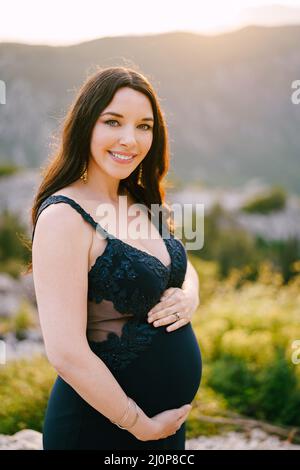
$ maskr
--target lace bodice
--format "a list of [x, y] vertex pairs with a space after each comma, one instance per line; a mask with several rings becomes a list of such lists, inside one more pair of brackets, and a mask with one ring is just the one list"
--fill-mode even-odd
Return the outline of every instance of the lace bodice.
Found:
[[[87, 324], [87, 338], [91, 349], [99, 355], [111, 369], [120, 369], [124, 367], [151, 343], [152, 336], [156, 334], [157, 330], [153, 325], [147, 323], [147, 315], [150, 309], [159, 302], [162, 294], [168, 287], [181, 287], [185, 277], [187, 266], [187, 256], [185, 248], [181, 241], [168, 232], [169, 238], [162, 238], [170, 256], [171, 262], [167, 267], [157, 257], [135, 247], [109, 233], [99, 224], [77, 203], [72, 199], [63, 195], [52, 195], [43, 201], [38, 211], [37, 220], [41, 212], [50, 204], [66, 203], [73, 207], [83, 218], [87, 222], [104, 235], [107, 243], [103, 252], [97, 259], [88, 273]], [[34, 236], [35, 227], [33, 228], [32, 241]]]

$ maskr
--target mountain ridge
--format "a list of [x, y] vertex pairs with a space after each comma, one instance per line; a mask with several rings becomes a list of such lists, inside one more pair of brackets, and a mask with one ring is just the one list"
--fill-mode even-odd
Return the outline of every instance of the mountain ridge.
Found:
[[171, 155], [171, 174], [185, 182], [200, 181], [213, 185], [240, 185], [253, 178], [259, 178], [269, 184], [280, 184], [288, 190], [300, 193], [299, 165], [300, 143], [299, 127], [300, 121], [300, 106], [291, 102], [291, 83], [300, 77], [300, 57], [296, 45], [300, 39], [300, 25], [269, 27], [251, 26], [213, 36], [180, 31], [148, 35], [107, 37], [68, 46], [33, 45], [10, 43], [0, 43], [0, 79], [5, 80], [7, 91], [7, 103], [0, 106], [0, 163], [8, 160], [13, 163], [32, 168], [43, 165], [53, 149], [53, 133], [59, 133], [59, 127], [76, 91], [89, 73], [93, 73], [97, 66], [127, 65], [136, 68], [149, 78], [157, 92], [166, 118], [169, 132]]

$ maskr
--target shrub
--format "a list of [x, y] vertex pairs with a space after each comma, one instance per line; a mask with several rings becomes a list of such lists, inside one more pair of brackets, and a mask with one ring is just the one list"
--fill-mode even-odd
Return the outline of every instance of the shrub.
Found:
[[207, 382], [216, 392], [220, 393], [226, 398], [228, 405], [244, 415], [253, 415], [257, 410], [257, 394], [258, 382], [256, 377], [246, 363], [242, 359], [227, 355], [224, 356], [211, 365], [210, 372]]
[[278, 349], [273, 363], [259, 370], [252, 364], [232, 355], [225, 355], [217, 361], [211, 366], [208, 384], [215, 390], [226, 398], [228, 405], [244, 415], [248, 415], [278, 424], [300, 426], [300, 420], [299, 412], [300, 402], [300, 390], [292, 366], [286, 359], [283, 351]]
[[1, 164], [0, 167], [0, 177], [7, 176], [11, 175], [19, 171], [20, 171], [20, 167], [17, 166], [9, 163], [5, 164]]
[[[237, 226], [233, 216], [220, 206], [216, 204], [209, 213], [205, 215], [204, 230], [204, 245], [202, 249], [194, 252], [202, 259], [217, 261], [219, 268], [219, 274], [223, 279], [227, 276], [232, 268], [241, 268], [248, 265], [248, 272], [247, 277], [250, 278], [256, 273], [256, 267], [260, 260], [260, 253], [257, 251], [255, 238], [243, 229]], [[195, 218], [196, 216], [194, 213], [193, 225], [196, 226]]]
[[24, 339], [26, 336], [26, 331], [27, 329], [36, 325], [36, 322], [32, 312], [30, 306], [27, 301], [23, 300], [16, 315], [12, 318], [11, 323], [11, 328], [15, 333], [17, 339], [20, 340]]
[[29, 428], [41, 432], [42, 430], [44, 416], [50, 391], [56, 376], [56, 372], [45, 357], [41, 355], [37, 355], [32, 360], [24, 359], [10, 362], [4, 366], [0, 366], [0, 433], [5, 434], [13, 434], [22, 429]]
[[2, 271], [7, 272], [15, 277], [18, 276], [24, 267], [24, 263], [28, 262], [31, 255], [29, 249], [24, 245], [24, 241], [26, 238], [26, 229], [24, 225], [20, 223], [17, 216], [4, 209], [1, 215], [0, 220], [0, 266]]
[[220, 281], [212, 267], [212, 263], [198, 260], [195, 266], [199, 273], [201, 300], [199, 311], [193, 316], [193, 326], [200, 345], [204, 362], [204, 370], [211, 371], [208, 375], [207, 386], [212, 387], [215, 392], [223, 395], [229, 406], [239, 412], [256, 418], [269, 420], [276, 423], [299, 426], [300, 380], [300, 367], [292, 364], [293, 344], [296, 339], [300, 340], [300, 279], [298, 263], [293, 265], [297, 274], [285, 285], [281, 276], [275, 271], [271, 263], [260, 264], [256, 283], [243, 280], [243, 270], [234, 270], [226, 280]]
[[247, 202], [242, 208], [243, 212], [254, 213], [259, 213], [266, 214], [275, 211], [282, 210], [285, 206], [287, 197], [285, 191], [279, 187], [275, 187], [269, 191], [264, 192], [258, 195], [254, 198]]

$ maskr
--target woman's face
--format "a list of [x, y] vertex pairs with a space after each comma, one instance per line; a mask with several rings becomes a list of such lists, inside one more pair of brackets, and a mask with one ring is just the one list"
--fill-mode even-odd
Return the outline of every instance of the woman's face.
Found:
[[[116, 92], [111, 102], [101, 113], [94, 127], [92, 132], [90, 149], [92, 162], [102, 169], [107, 174], [118, 179], [123, 179], [128, 177], [135, 169], [145, 157], [150, 149], [153, 138], [153, 129], [154, 119], [150, 100], [142, 93], [127, 87], [123, 87]], [[119, 159], [117, 154], [124, 157], [131, 157], [127, 160]], [[110, 113], [117, 113], [119, 116]]]

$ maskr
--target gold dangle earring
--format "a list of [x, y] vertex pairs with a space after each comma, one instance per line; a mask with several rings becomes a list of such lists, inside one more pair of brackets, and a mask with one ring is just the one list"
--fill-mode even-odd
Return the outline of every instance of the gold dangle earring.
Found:
[[87, 167], [86, 167], [84, 173], [80, 176], [80, 180], [81, 178], [86, 185], [87, 182]]
[[138, 184], [141, 185], [142, 183], [142, 163], [140, 166], [138, 177]]

